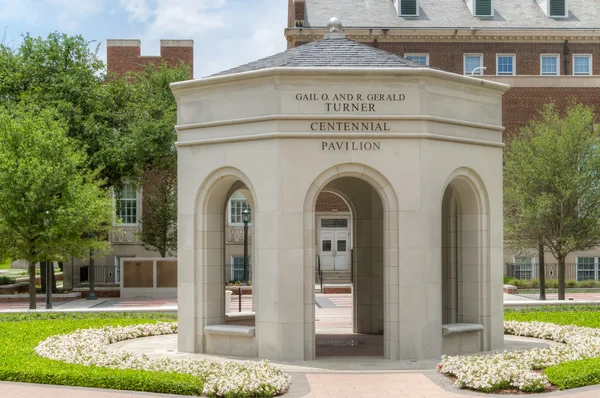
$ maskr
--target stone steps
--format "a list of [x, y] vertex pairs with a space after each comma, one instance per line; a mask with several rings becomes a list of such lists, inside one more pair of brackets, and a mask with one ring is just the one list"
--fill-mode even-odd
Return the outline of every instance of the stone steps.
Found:
[[346, 284], [351, 283], [351, 271], [323, 271], [323, 284]]

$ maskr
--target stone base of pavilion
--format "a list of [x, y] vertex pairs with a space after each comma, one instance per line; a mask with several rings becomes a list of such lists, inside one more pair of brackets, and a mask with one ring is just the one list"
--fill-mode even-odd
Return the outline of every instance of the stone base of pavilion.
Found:
[[[328, 354], [336, 354], [335, 347], [344, 347], [339, 356], [324, 356], [310, 361], [281, 362], [277, 363], [287, 372], [305, 372], [374, 371], [390, 371], [435, 370], [439, 360], [388, 360], [378, 356], [354, 356], [352, 360], [348, 360], [352, 353], [351, 346], [357, 342], [362, 342], [362, 348], [354, 351], [355, 354], [368, 353], [382, 344], [377, 338], [381, 336], [351, 334], [347, 335], [335, 334], [322, 334], [317, 340], [317, 352]], [[176, 359], [203, 359], [215, 361], [233, 360], [243, 362], [249, 359], [244, 358], [193, 353], [183, 353], [177, 351], [177, 334], [147, 337], [119, 342], [109, 346], [109, 350], [142, 353], [154, 358], [166, 357]], [[512, 351], [546, 347], [561, 344], [551, 341], [519, 336], [504, 335], [504, 350]], [[490, 352], [482, 352], [481, 354], [487, 354]]]

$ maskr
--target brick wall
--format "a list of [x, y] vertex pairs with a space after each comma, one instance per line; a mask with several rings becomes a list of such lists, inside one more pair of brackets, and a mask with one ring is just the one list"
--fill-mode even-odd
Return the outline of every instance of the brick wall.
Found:
[[350, 210], [348, 206], [344, 200], [338, 195], [334, 193], [330, 192], [321, 192], [318, 197], [315, 208], [315, 212], [349, 212]]
[[138, 40], [107, 40], [107, 69], [109, 74], [114, 73], [123, 74], [129, 71], [141, 71], [147, 65], [151, 64], [158, 65], [165, 61], [170, 66], [177, 66], [182, 62], [191, 66], [190, 78], [193, 77], [193, 40], [161, 40], [160, 56], [141, 56], [141, 42]]
[[516, 133], [520, 127], [524, 125], [530, 120], [538, 116], [539, 112], [545, 104], [553, 102], [559, 110], [564, 109], [571, 101], [575, 100], [589, 106], [594, 106], [598, 113], [600, 110], [600, 87], [578, 88], [522, 87], [513, 87], [504, 94], [502, 103], [503, 107], [503, 123], [506, 129], [504, 133], [505, 137]]

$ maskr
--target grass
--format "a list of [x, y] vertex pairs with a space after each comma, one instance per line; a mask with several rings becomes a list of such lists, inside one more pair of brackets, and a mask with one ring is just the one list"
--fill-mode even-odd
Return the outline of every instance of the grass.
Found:
[[[505, 320], [511, 320], [525, 322], [530, 322], [534, 321], [551, 323], [563, 325], [572, 325], [595, 328], [600, 328], [600, 305], [574, 306], [563, 305], [559, 306], [554, 306], [536, 307], [519, 310], [505, 310]], [[547, 368], [544, 371], [551, 383], [562, 389], [567, 389], [580, 387], [597, 384], [600, 384], [600, 358], [593, 358], [584, 360], [569, 362]]]
[[11, 260], [2, 258], [1, 260], [0, 258], [0, 270], [9, 269], [10, 267], [10, 261]]
[[160, 321], [175, 321], [175, 315], [165, 314], [120, 314], [104, 313], [100, 314], [42, 313], [23, 313], [21, 314], [0, 314], [0, 376], [0, 380], [9, 381], [128, 390], [187, 395], [200, 395], [203, 387], [202, 381], [196, 377], [180, 374], [142, 371], [138, 370], [122, 370], [69, 364], [40, 357], [33, 351], [39, 342], [52, 335], [69, 333], [78, 329], [108, 326], [122, 326]]

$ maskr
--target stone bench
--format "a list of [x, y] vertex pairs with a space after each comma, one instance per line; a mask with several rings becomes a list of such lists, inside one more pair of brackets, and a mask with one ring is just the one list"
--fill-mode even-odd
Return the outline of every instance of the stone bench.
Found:
[[207, 354], [220, 355], [226, 355], [249, 358], [255, 357], [255, 345], [254, 341], [255, 335], [255, 326], [232, 325], [227, 324], [225, 325], [209, 325], [204, 327], [205, 341], [205, 351]]
[[456, 355], [474, 353], [481, 351], [481, 341], [480, 334], [484, 329], [483, 325], [470, 323], [458, 323], [454, 324], [446, 324], [442, 325], [443, 345], [443, 354], [448, 355]]

